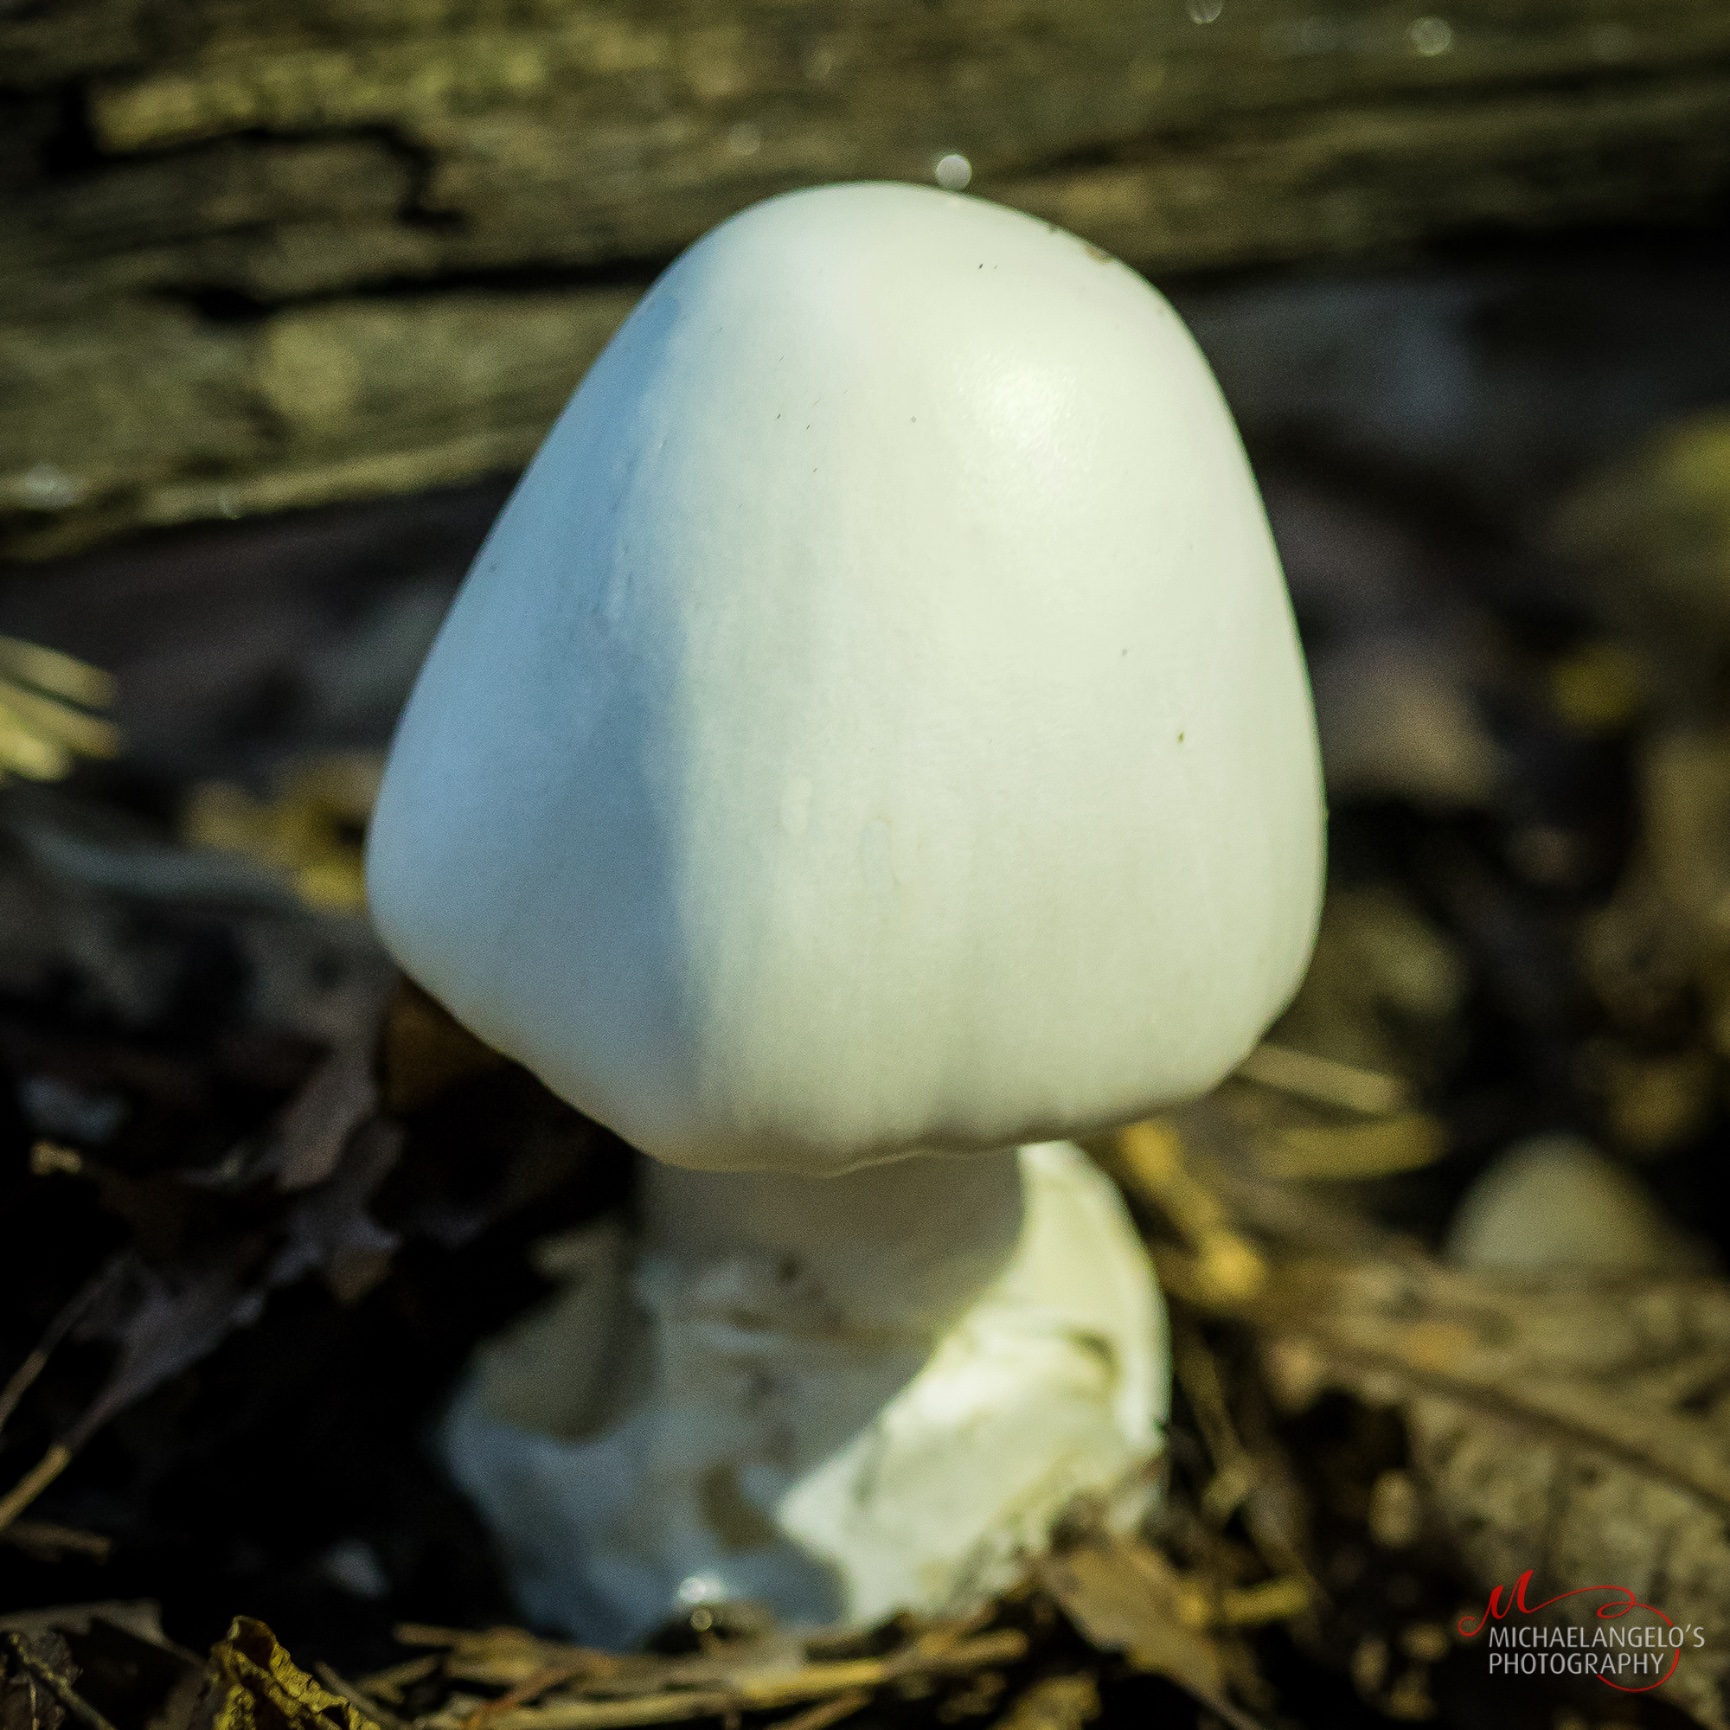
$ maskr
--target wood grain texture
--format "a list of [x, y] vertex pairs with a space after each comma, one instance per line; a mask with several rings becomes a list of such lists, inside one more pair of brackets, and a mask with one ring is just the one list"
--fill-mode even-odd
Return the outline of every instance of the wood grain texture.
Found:
[[123, 527], [425, 486], [520, 463], [639, 286], [667, 256], [738, 207], [783, 188], [857, 176], [928, 180], [939, 153], [966, 153], [977, 191], [1069, 225], [1153, 273], [1372, 254], [1453, 233], [1611, 221], [1710, 221], [1730, 194], [1730, 10], [1715, 0], [1456, 0], [1440, 15], [1372, 0], [661, 0], [41, 0], [0, 15], [0, 550], [41, 555]]

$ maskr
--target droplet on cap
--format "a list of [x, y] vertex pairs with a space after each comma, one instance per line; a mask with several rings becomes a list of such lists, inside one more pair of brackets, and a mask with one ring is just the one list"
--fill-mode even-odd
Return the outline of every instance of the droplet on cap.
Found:
[[934, 166], [934, 173], [937, 184], [946, 191], [961, 191], [968, 186], [972, 178], [972, 166], [967, 156], [951, 151], [939, 157]]
[[1453, 29], [1443, 18], [1426, 16], [1413, 21], [1408, 30], [1408, 38], [1415, 52], [1424, 57], [1435, 57], [1446, 53], [1453, 47]]

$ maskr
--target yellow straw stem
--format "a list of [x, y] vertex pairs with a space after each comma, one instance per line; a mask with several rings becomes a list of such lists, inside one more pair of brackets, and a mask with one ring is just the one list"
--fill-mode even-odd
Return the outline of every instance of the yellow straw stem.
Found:
[[62, 1473], [73, 1457], [72, 1450], [58, 1442], [50, 1447], [42, 1458], [0, 1502], [0, 1531], [4, 1531]]

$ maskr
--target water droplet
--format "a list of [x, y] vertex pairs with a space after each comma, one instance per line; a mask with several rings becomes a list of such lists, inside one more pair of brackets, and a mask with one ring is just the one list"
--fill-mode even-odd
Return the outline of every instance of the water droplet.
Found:
[[726, 136], [726, 143], [730, 154], [747, 158], [757, 153], [762, 144], [762, 135], [759, 127], [749, 122], [741, 122], [730, 128]]
[[1197, 24], [1211, 24], [1219, 19], [1223, 11], [1223, 0], [1186, 0], [1186, 11], [1191, 21]]
[[676, 1596], [679, 1602], [686, 1605], [695, 1605], [708, 1601], [723, 1600], [728, 1596], [725, 1583], [712, 1574], [693, 1574], [680, 1582], [676, 1590]]
[[1453, 29], [1444, 19], [1432, 15], [1416, 19], [1409, 27], [1407, 34], [1413, 50], [1421, 56], [1435, 57], [1449, 52], [1453, 45]]
[[960, 192], [969, 185], [973, 174], [972, 165], [966, 156], [956, 152], [949, 152], [939, 157], [934, 166], [934, 173], [937, 184], [945, 190]]

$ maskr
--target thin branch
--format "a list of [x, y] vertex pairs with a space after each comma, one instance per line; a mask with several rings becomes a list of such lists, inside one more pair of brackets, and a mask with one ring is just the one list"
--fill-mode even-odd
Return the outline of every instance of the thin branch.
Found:
[[387, 1730], [409, 1730], [409, 1722], [375, 1699], [360, 1686], [348, 1680], [327, 1663], [320, 1661], [315, 1664], [315, 1669], [321, 1680], [335, 1693], [349, 1701], [364, 1715]]
[[35, 1552], [51, 1560], [57, 1559], [60, 1552], [80, 1554], [99, 1562], [109, 1559], [113, 1545], [112, 1539], [100, 1534], [46, 1522], [17, 1520], [0, 1533], [0, 1543]]
[[0, 1431], [4, 1427], [29, 1389], [44, 1369], [51, 1355], [89, 1311], [105, 1290], [114, 1276], [117, 1263], [112, 1261], [83, 1286], [53, 1319], [37, 1345], [0, 1390]]
[[110, 1721], [78, 1694], [69, 1681], [36, 1656], [23, 1636], [14, 1632], [5, 1635], [7, 1648], [18, 1665], [49, 1691], [66, 1711], [79, 1720], [90, 1730], [116, 1730]]
[[61, 1443], [53, 1443], [43, 1457], [0, 1501], [0, 1532], [4, 1532], [65, 1469], [73, 1457], [73, 1450]]

